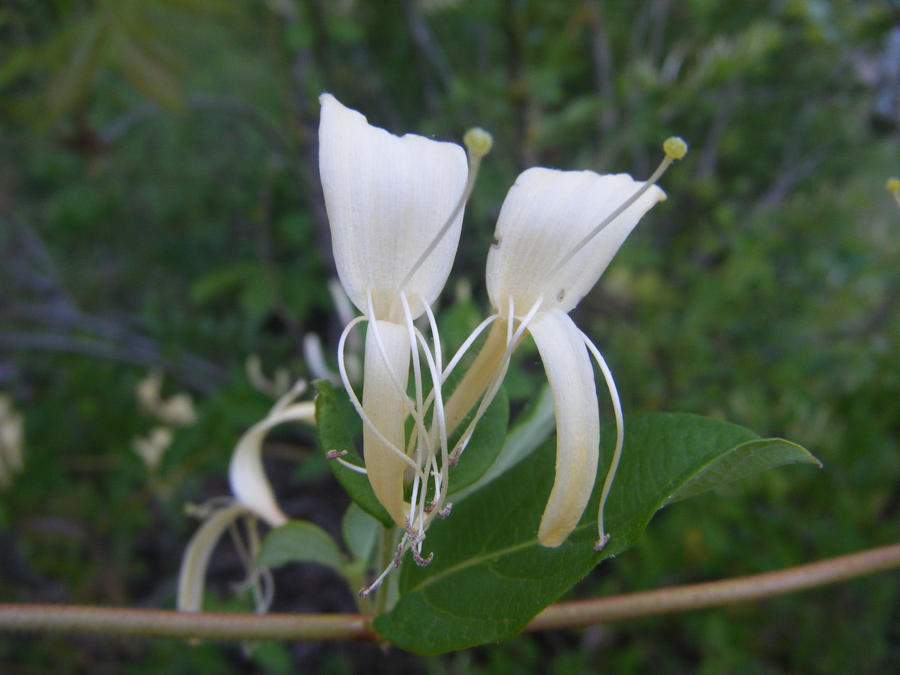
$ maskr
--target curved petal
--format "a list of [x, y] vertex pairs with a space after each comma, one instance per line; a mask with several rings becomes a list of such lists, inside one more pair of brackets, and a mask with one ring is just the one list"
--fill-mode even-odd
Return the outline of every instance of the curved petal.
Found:
[[[456, 144], [433, 141], [411, 133], [399, 138], [380, 128], [369, 125], [363, 115], [344, 106], [328, 93], [320, 96], [321, 112], [319, 131], [319, 168], [331, 230], [334, 256], [340, 279], [350, 299], [365, 314], [367, 310], [366, 291], [371, 289], [377, 315], [400, 323], [403, 316], [399, 306], [391, 308], [399, 284], [448, 218], [462, 194], [468, 175], [468, 166], [464, 150]], [[415, 317], [423, 313], [422, 301], [431, 305], [446, 282], [456, 252], [462, 220], [461, 210], [451, 227], [405, 287], [416, 299], [412, 309]]]
[[253, 513], [241, 504], [234, 504], [218, 511], [204, 522], [191, 539], [183, 557], [179, 574], [176, 603], [178, 611], [197, 612], [202, 610], [206, 573], [212, 552], [223, 534], [238, 518]]
[[569, 317], [561, 309], [538, 313], [528, 328], [538, 348], [553, 395], [556, 420], [557, 438], [556, 472], [555, 479], [539, 528], [538, 539], [542, 545], [550, 547], [559, 546], [576, 526], [592, 493], [598, 465], [600, 435], [597, 397], [592, 367], [582, 334]]
[[590, 232], [644, 184], [625, 174], [602, 175], [589, 171], [562, 171], [537, 167], [523, 172], [509, 191], [501, 208], [495, 233], [496, 244], [490, 248], [487, 264], [487, 289], [494, 307], [502, 311], [507, 297], [514, 297], [516, 307], [530, 307], [543, 294], [545, 307], [555, 307], [569, 312], [593, 286], [641, 217], [656, 203], [666, 197], [658, 186], [653, 186], [625, 211], [611, 222], [554, 273], [554, 267]]
[[[409, 334], [406, 326], [385, 321], [369, 322], [366, 336], [362, 406], [371, 423], [381, 435], [381, 439], [365, 424], [364, 429], [364, 459], [369, 480], [377, 498], [400, 527], [405, 527], [407, 512], [403, 492], [403, 476], [407, 465], [395, 450], [405, 448], [405, 423], [407, 412], [404, 400], [408, 381], [410, 354]], [[390, 447], [384, 440], [389, 441], [395, 448]]]
[[245, 432], [239, 441], [232, 456], [229, 468], [229, 476], [232, 492], [240, 503], [251, 510], [274, 528], [285, 523], [289, 520], [277, 504], [269, 482], [265, 474], [261, 458], [262, 443], [267, 433], [274, 427], [287, 421], [298, 421], [314, 423], [315, 415], [315, 405], [311, 402], [302, 402], [276, 409], [268, 416]]

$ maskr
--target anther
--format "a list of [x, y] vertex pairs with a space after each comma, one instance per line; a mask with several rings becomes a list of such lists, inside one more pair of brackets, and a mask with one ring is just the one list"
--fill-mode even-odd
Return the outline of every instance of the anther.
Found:
[[663, 149], [666, 155], [660, 164], [650, 177], [645, 181], [643, 185], [610, 214], [605, 218], [563, 256], [559, 260], [550, 273], [551, 276], [557, 272], [596, 235], [639, 199], [651, 187], [655, 185], [671, 164], [676, 160], [683, 158], [687, 152], [687, 143], [679, 137], [670, 137], [663, 143]]
[[426, 557], [424, 558], [415, 550], [412, 551], [413, 558], [418, 567], [424, 567], [431, 563], [435, 554], [432, 552]]
[[886, 186], [887, 190], [891, 193], [896, 201], [900, 206], [900, 178], [894, 177], [890, 177], [886, 182]]
[[667, 139], [663, 144], [663, 149], [667, 157], [676, 160], [682, 159], [688, 151], [687, 143], [681, 138], [676, 136], [674, 136]]
[[453, 505], [452, 503], [448, 503], [445, 507], [438, 511], [438, 515], [441, 519], [445, 519], [450, 515]]
[[610, 534], [604, 534], [594, 545], [594, 551], [598, 552], [602, 551], [610, 540]]
[[481, 127], [473, 127], [466, 132], [463, 137], [463, 143], [471, 155], [480, 159], [489, 153], [493, 144], [493, 140], [492, 135]]
[[335, 459], [346, 456], [348, 454], [349, 454], [347, 450], [339, 450], [333, 449], [326, 452], [326, 458], [330, 460]]

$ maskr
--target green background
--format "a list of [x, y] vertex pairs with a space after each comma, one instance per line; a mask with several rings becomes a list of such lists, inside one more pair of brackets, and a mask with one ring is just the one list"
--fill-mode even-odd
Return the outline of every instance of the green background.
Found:
[[[306, 333], [317, 332], [331, 355], [341, 328], [325, 284], [334, 271], [316, 164], [317, 95], [326, 90], [395, 133], [414, 132], [452, 141], [477, 123], [496, 138], [470, 202], [456, 267], [438, 308], [452, 345], [487, 311], [482, 271], [498, 208], [518, 172], [532, 165], [648, 175], [660, 159], [663, 138], [681, 134], [692, 149], [661, 181], [670, 198], [646, 217], [574, 317], [607, 356], [628, 413], [675, 410], [711, 415], [801, 443], [825, 463], [825, 471], [786, 469], [663, 510], [634, 549], [598, 567], [571, 595], [586, 597], [759, 572], [891, 542], [900, 530], [900, 211], [883, 186], [897, 172], [900, 79], [883, 71], [899, 10], [893, 2], [651, 0], [632, 2], [260, 0], [8, 1], [0, 7], [0, 382], [25, 418], [26, 467], [0, 494], [0, 600], [171, 607], [180, 556], [196, 525], [182, 505], [227, 493], [227, 461], [239, 434], [264, 415], [272, 401], [247, 384], [243, 360], [258, 353], [268, 373], [281, 366], [308, 377], [299, 344]], [[896, 572], [752, 605], [539, 634], [430, 659], [367, 645], [185, 645], [177, 641], [34, 636], [0, 637], [3, 672], [403, 672], [464, 673], [618, 671], [886, 672], [900, 668], [900, 589]], [[337, 533], [347, 500], [315, 451], [313, 435], [298, 427], [274, 434], [269, 469], [286, 512]], [[130, 446], [157, 423], [137, 406], [133, 388], [152, 366], [166, 371], [165, 394], [190, 391], [200, 412], [197, 424], [180, 430], [158, 469], [149, 472]], [[353, 596], [328, 569], [295, 564], [277, 572], [277, 611], [353, 611]], [[213, 556], [208, 607], [247, 609], [229, 590], [242, 574], [236, 553], [225, 543]], [[507, 384], [514, 413], [543, 379], [535, 353], [525, 351]]]

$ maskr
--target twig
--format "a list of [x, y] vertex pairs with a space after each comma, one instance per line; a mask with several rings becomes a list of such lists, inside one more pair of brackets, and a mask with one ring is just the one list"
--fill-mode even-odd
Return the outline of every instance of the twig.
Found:
[[[0, 630], [108, 634], [252, 641], [259, 640], [378, 640], [369, 616], [357, 614], [298, 615], [278, 614], [265, 615], [226, 613], [185, 613], [163, 610], [24, 604], [0, 604]], [[525, 629], [531, 631], [546, 630], [713, 607], [738, 602], [756, 600], [838, 582], [852, 578], [900, 567], [900, 543], [772, 572], [718, 581], [594, 599], [555, 604], [542, 611]]]
[[259, 615], [246, 613], [196, 613], [159, 610], [74, 606], [3, 604], [0, 608], [0, 630], [76, 633], [96, 633], [112, 635], [130, 635], [249, 641], [264, 640], [373, 640], [377, 637], [371, 627], [371, 617], [352, 614], [310, 615], [284, 614]]
[[900, 543], [768, 573], [609, 597], [553, 604], [539, 614], [529, 625], [527, 630], [543, 630], [700, 609], [765, 598], [838, 582], [855, 577], [900, 567]]

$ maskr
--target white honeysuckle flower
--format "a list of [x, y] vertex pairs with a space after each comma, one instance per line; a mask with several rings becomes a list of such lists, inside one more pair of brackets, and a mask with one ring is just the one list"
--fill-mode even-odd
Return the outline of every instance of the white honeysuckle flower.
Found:
[[[433, 516], [446, 513], [443, 501], [446, 494], [448, 464], [447, 431], [443, 423], [443, 407], [440, 383], [428, 398], [424, 397], [421, 356], [433, 382], [442, 383], [446, 376], [442, 366], [440, 341], [431, 307], [449, 276], [459, 239], [464, 207], [472, 188], [480, 159], [490, 148], [490, 135], [478, 129], [465, 135], [469, 158], [460, 146], [409, 134], [399, 137], [369, 124], [363, 115], [342, 105], [330, 93], [320, 96], [319, 165], [338, 276], [349, 299], [363, 315], [348, 322], [339, 342], [338, 361], [342, 382], [363, 421], [365, 472], [376, 496], [404, 532], [400, 551], [412, 548], [415, 559], [421, 564], [421, 540]], [[357, 398], [347, 373], [343, 347], [353, 327], [367, 320], [362, 401]], [[430, 344], [412, 321], [426, 314], [432, 335]], [[412, 475], [412, 495], [409, 503], [404, 500], [404, 474]], [[413, 417], [414, 434], [407, 444], [405, 425], [408, 417]], [[413, 373], [414, 399], [407, 394], [410, 366]], [[431, 425], [426, 424], [426, 409], [435, 406]]]
[[15, 474], [22, 470], [24, 461], [24, 420], [22, 414], [15, 411], [10, 396], [0, 392], [0, 488], [4, 488], [9, 486]]
[[[239, 440], [232, 455], [229, 470], [229, 476], [233, 497], [218, 498], [203, 506], [192, 507], [191, 511], [204, 520], [189, 543], [182, 561], [177, 592], [177, 608], [182, 611], [201, 611], [206, 572], [212, 552], [222, 535], [230, 529], [247, 572], [246, 585], [252, 590], [258, 612], [264, 612], [268, 608], [272, 595], [272, 579], [268, 570], [259, 566], [255, 561], [260, 549], [260, 541], [257, 530], [259, 518], [273, 528], [288, 523], [288, 518], [279, 507], [264, 471], [261, 455], [264, 438], [272, 428], [286, 422], [302, 422], [315, 425], [315, 403], [295, 400], [306, 391], [306, 382], [300, 381], [277, 401], [266, 417], [246, 431]], [[242, 519], [245, 523], [244, 539], [237, 525]]]
[[170, 428], [158, 426], [153, 428], [147, 437], [135, 437], [132, 441], [132, 449], [144, 462], [146, 467], [154, 472], [159, 466], [163, 456], [173, 440], [173, 433]]
[[[404, 316], [399, 297], [401, 290], [407, 293], [413, 318], [422, 315], [425, 305], [432, 304], [445, 284], [455, 257], [464, 209], [456, 208], [467, 181], [468, 164], [463, 147], [452, 143], [434, 141], [412, 133], [399, 137], [369, 124], [363, 115], [344, 106], [328, 93], [320, 96], [321, 112], [319, 131], [319, 168], [332, 237], [334, 258], [340, 280], [351, 301], [364, 314], [369, 315], [370, 296], [376, 318], [403, 324]], [[431, 244], [454, 210], [455, 215], [427, 258], [419, 264], [411, 278], [406, 278], [419, 258]]]
[[197, 416], [194, 407], [192, 397], [186, 393], [176, 394], [167, 399], [163, 399], [161, 395], [163, 380], [162, 371], [154, 370], [136, 384], [135, 392], [139, 403], [144, 411], [156, 417], [166, 424], [174, 426], [188, 426], [194, 424]]
[[[579, 249], [574, 250], [590, 231], [643, 186], [627, 175], [599, 175], [591, 171], [567, 172], [533, 167], [519, 176], [503, 203], [487, 264], [487, 291], [492, 304], [502, 319], [519, 319], [536, 342], [553, 394], [557, 427], [556, 477], [538, 532], [539, 541], [546, 546], [559, 546], [576, 526], [593, 490], [599, 456], [599, 414], [594, 378], [586, 337], [567, 315], [596, 282], [641, 217], [666, 195], [655, 184]], [[530, 323], [523, 321], [529, 313], [534, 313]]]
[[272, 428], [286, 422], [295, 421], [315, 424], [315, 404], [310, 401], [294, 402], [306, 389], [306, 383], [300, 380], [292, 389], [280, 398], [267, 416], [244, 433], [238, 442], [232, 455], [229, 470], [229, 479], [233, 495], [239, 502], [252, 511], [272, 527], [277, 527], [287, 522], [288, 518], [279, 507], [272, 491], [271, 485], [265, 474], [261, 456], [264, 438]]
[[489, 299], [500, 315], [505, 317], [510, 299], [514, 300], [516, 313], [524, 314], [539, 301], [542, 310], [557, 309], [569, 313], [592, 288], [644, 213], [666, 196], [658, 186], [653, 185], [623, 213], [608, 224], [578, 251], [572, 251], [582, 239], [642, 185], [627, 174], [602, 175], [589, 171], [564, 171], [542, 168], [531, 168], [519, 175], [502, 205], [495, 232], [495, 239], [488, 256], [486, 279]]
[[554, 398], [557, 433], [556, 477], [539, 528], [538, 539], [544, 546], [558, 547], [576, 526], [593, 491], [599, 457], [599, 415], [591, 355], [602, 371], [612, 398], [617, 427], [617, 440], [613, 460], [601, 493], [598, 551], [609, 540], [603, 525], [603, 508], [621, 453], [624, 429], [621, 407], [610, 370], [599, 351], [567, 315], [594, 285], [642, 216], [666, 195], [654, 183], [673, 160], [682, 158], [687, 146], [679, 139], [669, 139], [664, 146], [667, 157], [647, 182], [636, 181], [626, 174], [602, 175], [589, 171], [562, 171], [535, 167], [522, 173], [509, 192], [501, 208], [486, 270], [487, 293], [500, 321], [494, 324], [482, 350], [446, 406], [447, 426], [452, 429], [481, 396], [478, 411], [452, 454], [458, 459], [477, 422], [501, 385], [512, 353], [527, 331], [535, 339]]

